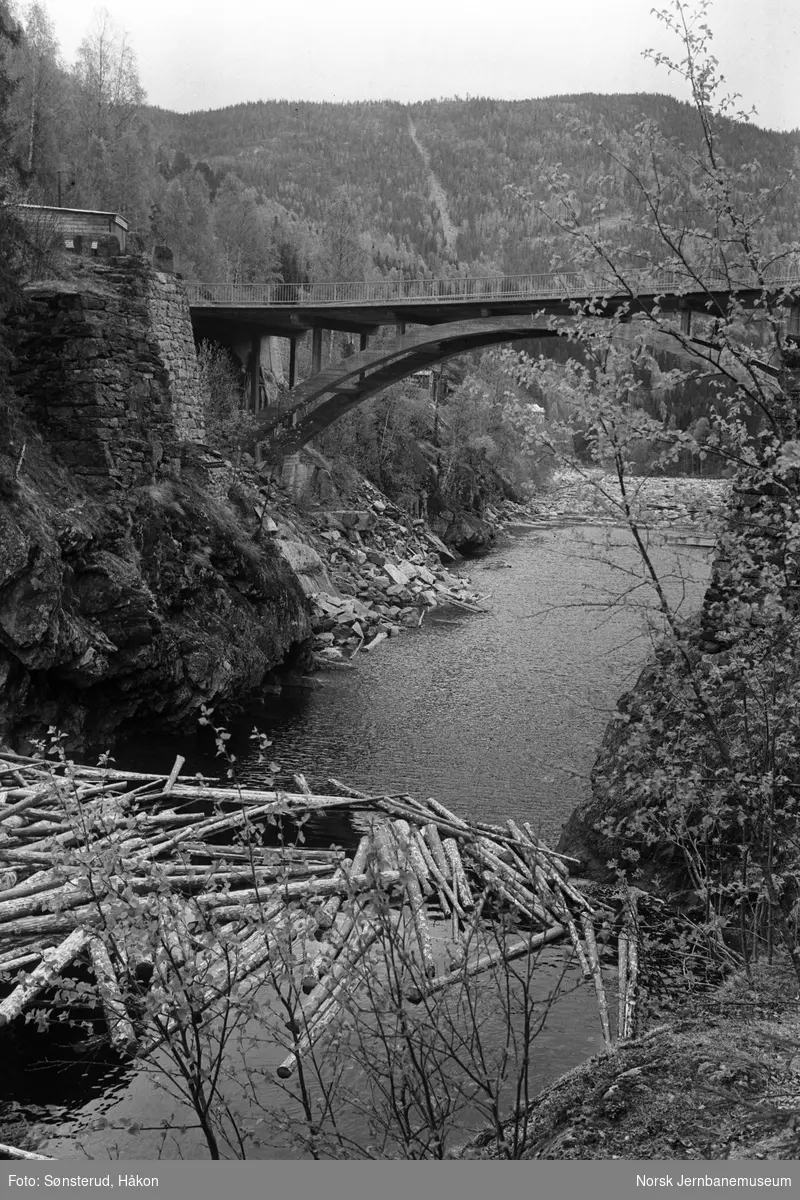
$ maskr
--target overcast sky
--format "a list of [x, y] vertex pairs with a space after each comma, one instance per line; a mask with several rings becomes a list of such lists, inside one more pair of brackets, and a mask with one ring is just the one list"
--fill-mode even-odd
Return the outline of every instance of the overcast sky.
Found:
[[[340, 101], [387, 98], [406, 101], [447, 96], [487, 95], [513, 99], [579, 92], [667, 91], [688, 99], [680, 84], [641, 58], [643, 48], [674, 49], [674, 44], [651, 13], [653, 0], [396, 0], [380, 4], [373, 0], [109, 0], [104, 2], [113, 19], [128, 30], [138, 57], [141, 79], [151, 104], [182, 111], [220, 107], [248, 100], [280, 98]], [[714, 49], [729, 87], [758, 108], [758, 124], [777, 129], [800, 128], [800, 0], [716, 0], [711, 11]], [[97, 0], [45, 0], [67, 61], [71, 62], [98, 6]]]

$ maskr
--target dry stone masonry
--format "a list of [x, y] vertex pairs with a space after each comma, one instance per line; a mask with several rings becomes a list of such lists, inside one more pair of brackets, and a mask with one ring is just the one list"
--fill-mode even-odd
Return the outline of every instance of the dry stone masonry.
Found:
[[35, 284], [28, 290], [28, 308], [15, 319], [20, 366], [15, 379], [16, 389], [28, 399], [53, 448], [69, 468], [95, 489], [106, 490], [146, 483], [160, 473], [175, 474], [180, 470], [181, 445], [204, 440], [204, 406], [187, 301], [177, 278], [156, 270], [140, 256], [120, 256], [107, 261], [83, 261], [75, 282], [51, 281]]

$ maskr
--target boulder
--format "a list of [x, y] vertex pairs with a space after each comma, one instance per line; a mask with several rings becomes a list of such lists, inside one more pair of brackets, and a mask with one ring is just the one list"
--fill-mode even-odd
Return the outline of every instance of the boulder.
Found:
[[307, 544], [296, 541], [279, 539], [275, 542], [279, 555], [295, 573], [302, 589], [307, 596], [323, 591], [332, 591], [333, 587], [324, 563], [317, 552]]
[[408, 582], [408, 576], [398, 567], [388, 562], [384, 564], [383, 570], [395, 586], [401, 588], [405, 588]]
[[328, 527], [341, 530], [368, 531], [375, 529], [377, 521], [376, 513], [368, 510], [341, 510], [326, 513], [325, 517]]

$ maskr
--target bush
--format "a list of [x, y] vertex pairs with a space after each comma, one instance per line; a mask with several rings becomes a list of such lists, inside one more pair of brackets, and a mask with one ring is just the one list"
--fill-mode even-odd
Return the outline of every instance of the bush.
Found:
[[201, 383], [206, 399], [206, 434], [208, 444], [226, 455], [238, 453], [255, 442], [258, 430], [258, 423], [252, 413], [248, 411], [242, 369], [236, 366], [229, 351], [220, 345], [204, 341], [199, 348], [198, 355]]

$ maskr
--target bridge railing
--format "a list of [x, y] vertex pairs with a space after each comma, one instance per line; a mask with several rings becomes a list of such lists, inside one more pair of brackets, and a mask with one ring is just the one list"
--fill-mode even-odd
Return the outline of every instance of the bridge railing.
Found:
[[[542, 300], [620, 294], [622, 290], [615, 280], [583, 272], [559, 272], [501, 277], [434, 279], [384, 279], [366, 282], [326, 282], [307, 284], [285, 283], [255, 284], [187, 283], [189, 303], [195, 307], [251, 307], [354, 306], [385, 305], [399, 302], [429, 304], [458, 301]], [[638, 293], [677, 294], [700, 290], [687, 274], [675, 271], [639, 275], [632, 281]], [[705, 290], [730, 291], [732, 281], [721, 272], [703, 272]], [[800, 284], [800, 274], [796, 269], [776, 276], [769, 283], [775, 287]], [[737, 281], [738, 287], [756, 287], [755, 283]]]
[[194, 283], [186, 284], [190, 303], [196, 306], [211, 305], [275, 306], [280, 305], [383, 305], [395, 301], [433, 303], [450, 300], [515, 299], [531, 296], [539, 298], [557, 298], [577, 292], [584, 294], [587, 287], [591, 287], [589, 277], [581, 273], [563, 273], [502, 277], [435, 279], [387, 279], [365, 282], [327, 282], [308, 284], [216, 284]]

